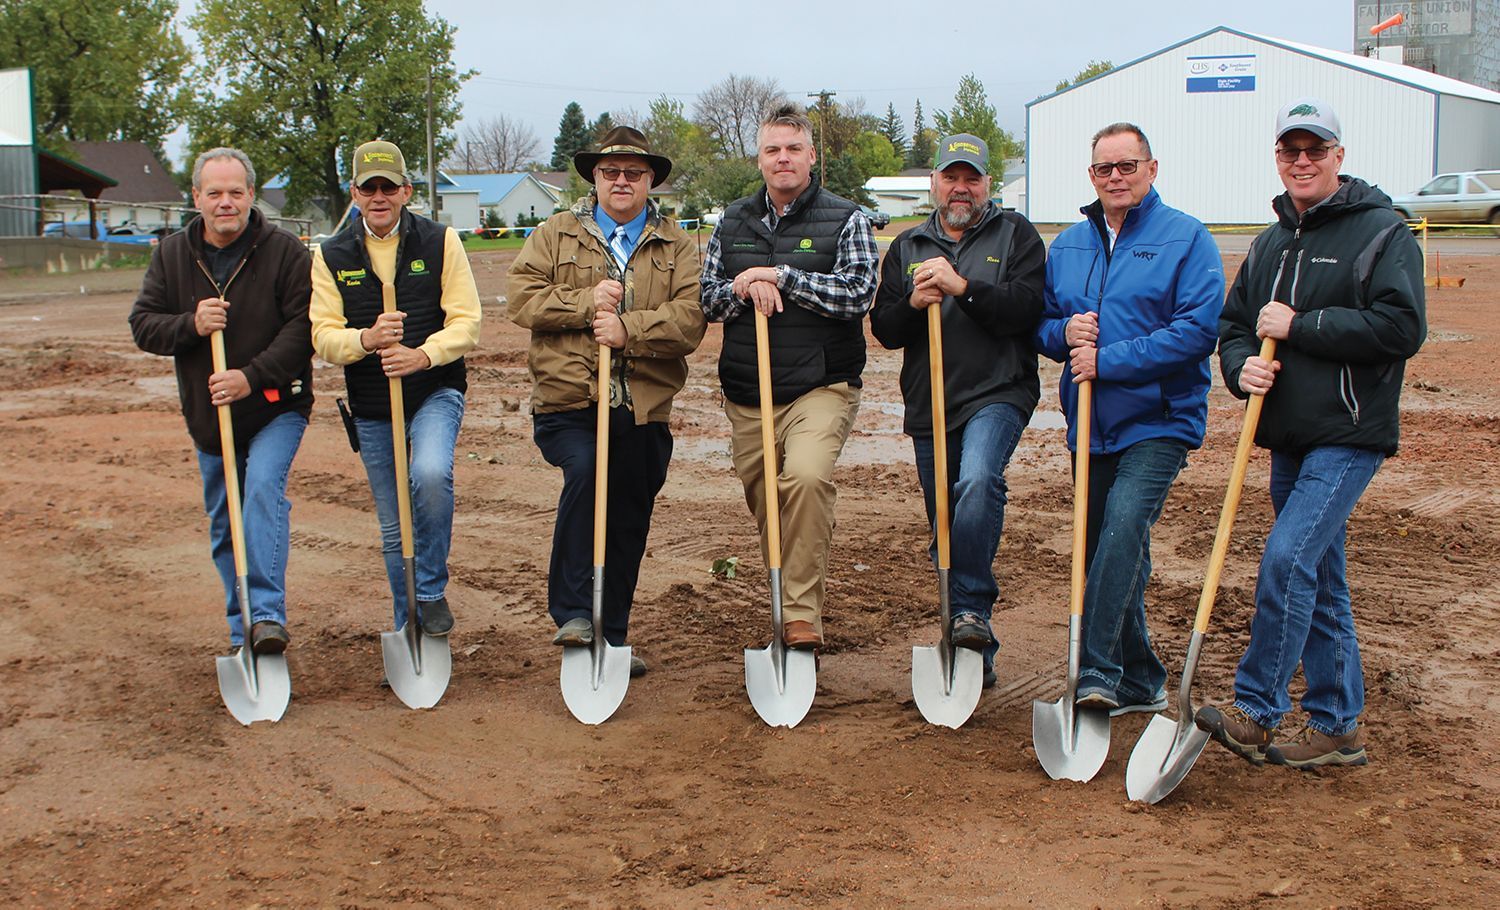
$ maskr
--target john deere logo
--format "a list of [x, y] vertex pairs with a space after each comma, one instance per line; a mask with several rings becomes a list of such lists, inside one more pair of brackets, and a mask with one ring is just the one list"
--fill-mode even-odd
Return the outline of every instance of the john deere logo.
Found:
[[363, 269], [356, 270], [339, 270], [336, 277], [338, 281], [347, 285], [358, 285], [363, 279], [367, 277], [367, 272]]
[[813, 247], [813, 240], [810, 238], [803, 238], [799, 244], [799, 249], [804, 250], [811, 250]]
[[1315, 117], [1319, 116], [1319, 112], [1313, 105], [1303, 103], [1293, 108], [1287, 113], [1291, 116], [1308, 116]]
[[951, 153], [958, 151], [967, 152], [976, 155], [981, 155], [981, 150], [975, 144], [965, 141], [957, 141], [949, 144], [947, 151]]
[[392, 153], [379, 151], [372, 151], [364, 153], [363, 160], [366, 163], [375, 162], [393, 164], [395, 163], [395, 157]]
[[425, 261], [421, 259], [416, 259], [411, 262], [410, 268], [410, 272], [414, 274], [424, 273], [426, 269]]

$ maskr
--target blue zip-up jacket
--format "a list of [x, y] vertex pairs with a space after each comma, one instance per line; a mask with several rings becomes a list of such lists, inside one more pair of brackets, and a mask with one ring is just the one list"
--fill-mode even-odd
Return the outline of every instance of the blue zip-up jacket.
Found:
[[[1176, 439], [1196, 449], [1203, 441], [1210, 381], [1209, 358], [1215, 347], [1224, 294], [1223, 264], [1214, 241], [1200, 221], [1162, 203], [1154, 187], [1126, 216], [1112, 252], [1109, 248], [1101, 202], [1080, 209], [1086, 220], [1068, 228], [1052, 243], [1047, 264], [1043, 316], [1033, 337], [1038, 351], [1058, 362], [1068, 363], [1065, 325], [1071, 316], [1096, 311], [1100, 318], [1090, 451], [1096, 454], [1113, 454], [1146, 439]], [[1059, 384], [1060, 403], [1068, 421], [1068, 448], [1076, 450], [1077, 386], [1065, 365]]]

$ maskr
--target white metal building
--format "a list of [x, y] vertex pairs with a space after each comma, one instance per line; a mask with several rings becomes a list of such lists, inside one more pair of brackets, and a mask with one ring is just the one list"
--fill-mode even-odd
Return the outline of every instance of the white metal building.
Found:
[[1272, 155], [1276, 109], [1298, 96], [1312, 95], [1333, 105], [1344, 129], [1345, 173], [1360, 177], [1395, 195], [1415, 190], [1438, 172], [1500, 167], [1500, 93], [1402, 65], [1219, 27], [1027, 104], [1027, 215], [1034, 222], [1072, 223], [1080, 219], [1078, 208], [1096, 198], [1086, 170], [1090, 160], [1090, 138], [1099, 128], [1117, 121], [1135, 122], [1147, 134], [1160, 167], [1156, 185], [1165, 202], [1210, 223], [1264, 224], [1272, 219], [1270, 199], [1282, 191]]

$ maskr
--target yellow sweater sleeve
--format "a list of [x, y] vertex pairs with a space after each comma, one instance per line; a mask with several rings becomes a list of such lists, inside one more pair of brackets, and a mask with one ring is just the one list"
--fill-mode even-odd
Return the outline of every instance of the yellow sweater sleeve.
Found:
[[477, 289], [466, 253], [455, 229], [450, 227], [445, 231], [441, 305], [444, 312], [444, 328], [431, 334], [420, 348], [428, 357], [434, 367], [453, 362], [475, 348], [478, 342], [481, 322], [481, 306]]
[[348, 328], [341, 295], [319, 249], [314, 251], [312, 262], [312, 295], [309, 311], [313, 346], [319, 357], [331, 364], [344, 365], [355, 363], [371, 353], [365, 350], [360, 341], [361, 329]]

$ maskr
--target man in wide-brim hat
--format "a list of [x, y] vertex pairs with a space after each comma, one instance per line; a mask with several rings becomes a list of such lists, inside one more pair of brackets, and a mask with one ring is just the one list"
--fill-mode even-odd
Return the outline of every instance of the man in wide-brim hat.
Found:
[[[566, 211], [556, 213], [530, 235], [508, 274], [509, 318], [531, 332], [529, 364], [534, 382], [532, 401], [535, 441], [547, 461], [563, 470], [564, 481], [557, 512], [549, 572], [548, 610], [558, 629], [554, 644], [587, 647], [599, 633], [612, 645], [625, 645], [630, 611], [655, 499], [664, 482], [673, 444], [668, 425], [672, 400], [688, 376], [686, 356], [698, 346], [706, 330], [698, 290], [699, 261], [696, 243], [649, 200], [649, 188], [665, 182], [673, 165], [665, 156], [652, 154], [646, 137], [631, 127], [610, 130], [597, 149], [574, 155], [575, 168], [595, 188]], [[603, 630], [592, 626], [592, 538], [597, 406], [608, 406], [610, 435]], [[609, 376], [598, 376], [598, 345], [614, 348]], [[645, 672], [644, 662], [632, 659], [632, 676]]]

